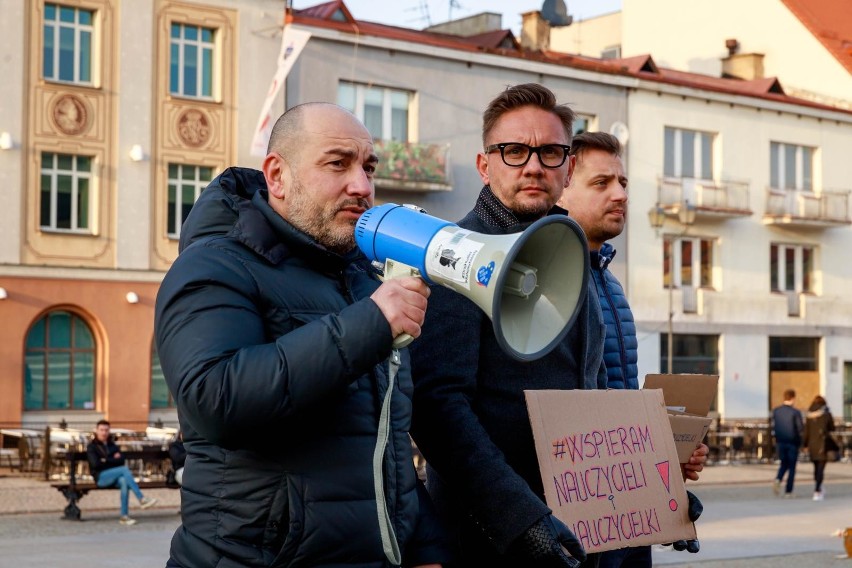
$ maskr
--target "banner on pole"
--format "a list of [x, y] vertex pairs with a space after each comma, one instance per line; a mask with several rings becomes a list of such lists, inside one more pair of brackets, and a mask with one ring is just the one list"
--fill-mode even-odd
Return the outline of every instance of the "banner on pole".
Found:
[[252, 141], [250, 153], [255, 156], [264, 157], [267, 152], [267, 148], [274, 120], [271, 111], [273, 102], [280, 90], [290, 70], [311, 36], [309, 32], [297, 29], [288, 24], [284, 26], [281, 48], [278, 59], [277, 68], [263, 104]]

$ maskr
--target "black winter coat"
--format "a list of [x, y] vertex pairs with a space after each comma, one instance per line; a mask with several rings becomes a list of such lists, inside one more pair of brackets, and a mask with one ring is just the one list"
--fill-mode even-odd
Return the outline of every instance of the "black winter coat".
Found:
[[804, 447], [808, 450], [811, 461], [827, 461], [828, 457], [826, 444], [831, 432], [835, 430], [834, 420], [828, 408], [823, 405], [812, 405], [807, 413], [805, 423], [803, 441], [804, 439]]
[[[380, 285], [370, 264], [356, 251], [347, 259], [330, 252], [283, 220], [267, 203], [264, 176], [256, 170], [232, 168], [220, 175], [202, 194], [182, 228], [181, 252], [160, 287], [156, 308], [157, 347], [166, 380], [177, 404], [187, 455], [182, 491], [182, 524], [173, 536], [169, 566], [233, 568], [238, 566], [311, 567], [388, 567], [380, 536], [372, 464], [382, 400], [388, 386], [388, 361], [392, 340], [390, 326], [369, 296]], [[407, 353], [403, 352], [403, 360], [392, 397], [389, 440], [383, 461], [385, 500], [405, 564], [440, 561], [434, 517], [429, 520], [426, 491], [417, 487], [409, 435], [412, 389]]]
[[87, 459], [89, 463], [90, 471], [96, 483], [99, 479], [100, 473], [106, 470], [125, 465], [125, 459], [121, 454], [118, 458], [114, 457], [116, 453], [121, 453], [119, 448], [115, 443], [111, 435], [105, 444], [94, 438], [87, 446]]
[[[470, 300], [444, 287], [433, 286], [422, 334], [410, 347], [415, 378], [415, 406], [412, 434], [427, 463], [427, 486], [440, 515], [456, 534], [463, 558], [461, 565], [523, 566], [505, 555], [512, 542], [539, 519], [551, 512], [546, 504], [523, 389], [593, 389], [606, 387], [606, 372], [602, 359], [605, 328], [593, 284], [589, 283], [586, 298], [571, 330], [561, 344], [543, 358], [530, 362], [518, 362], [504, 353], [497, 343], [490, 318]], [[508, 234], [522, 231], [532, 223], [505, 226], [506, 213], [488, 214], [496, 205], [488, 187], [482, 193], [476, 209], [457, 224], [464, 228], [484, 234]]]

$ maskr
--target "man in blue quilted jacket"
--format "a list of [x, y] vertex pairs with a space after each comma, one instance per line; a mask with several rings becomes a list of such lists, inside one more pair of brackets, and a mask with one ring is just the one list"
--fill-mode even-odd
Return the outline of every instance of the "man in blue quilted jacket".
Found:
[[[607, 269], [615, 254], [615, 249], [607, 241], [622, 233], [626, 220], [628, 196], [627, 189], [628, 181], [622, 161], [622, 148], [618, 140], [610, 134], [598, 132], [586, 132], [573, 137], [570, 153], [574, 162], [573, 176], [558, 202], [584, 230], [589, 245], [591, 276], [598, 294], [606, 328], [604, 358], [607, 374], [607, 387], [615, 389], [638, 389], [637, 342], [634, 318], [623, 289], [616, 277]], [[605, 552], [600, 556], [600, 568], [628, 567], [637, 568], [652, 566], [651, 546], [642, 546]], [[702, 443], [684, 467], [686, 478], [696, 480], [703, 467], [709, 449]], [[685, 547], [692, 552], [697, 552], [697, 540], [689, 543], [676, 543], [674, 547], [681, 549]], [[690, 500], [691, 510], [697, 501], [691, 494]]]

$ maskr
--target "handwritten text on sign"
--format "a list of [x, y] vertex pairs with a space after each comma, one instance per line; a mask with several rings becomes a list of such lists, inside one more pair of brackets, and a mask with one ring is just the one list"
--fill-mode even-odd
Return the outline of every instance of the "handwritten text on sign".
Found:
[[[613, 407], [597, 413], [597, 407], [579, 404], [575, 412], [555, 404], [550, 395], [534, 397], [532, 405], [528, 391], [528, 402], [547, 501], [559, 518], [568, 524], [588, 552], [671, 541], [686, 537], [671, 538], [672, 530], [694, 534], [694, 528], [683, 529], [685, 510], [678, 502], [685, 503], [682, 478], [672, 480], [670, 472], [679, 472], [670, 428], [661, 401], [649, 406], [655, 411], [648, 415], [629, 395], [625, 400], [624, 413]], [[608, 401], [622, 400], [623, 393], [615, 394], [610, 400], [608, 391], [580, 395]], [[655, 402], [653, 394], [643, 395], [633, 391], [634, 395]], [[559, 393], [568, 400], [576, 391]]]

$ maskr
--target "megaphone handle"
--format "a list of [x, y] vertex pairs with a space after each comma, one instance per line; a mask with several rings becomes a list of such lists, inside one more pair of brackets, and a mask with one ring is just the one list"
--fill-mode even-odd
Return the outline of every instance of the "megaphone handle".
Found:
[[406, 333], [402, 333], [394, 339], [392, 344], [394, 349], [400, 349], [405, 347], [409, 345], [414, 339], [412, 336]]
[[[416, 268], [389, 258], [385, 261], [383, 281], [396, 278], [409, 277], [415, 276], [420, 277], [420, 271]], [[400, 349], [409, 345], [414, 339], [410, 334], [404, 333], [394, 338], [393, 343], [393, 348]]]

